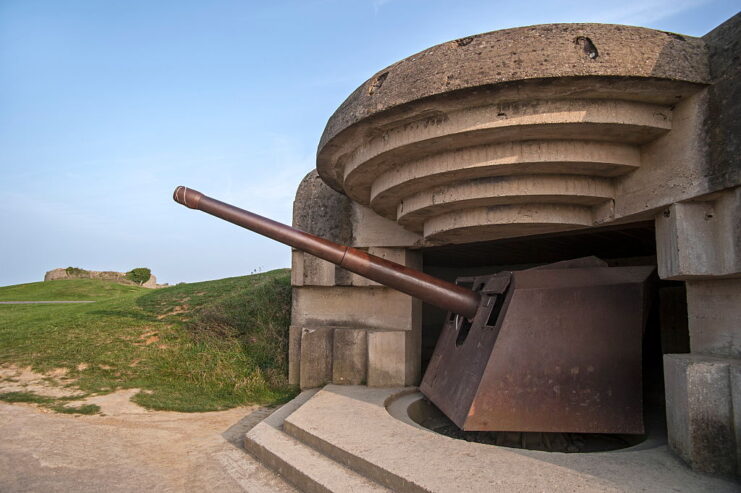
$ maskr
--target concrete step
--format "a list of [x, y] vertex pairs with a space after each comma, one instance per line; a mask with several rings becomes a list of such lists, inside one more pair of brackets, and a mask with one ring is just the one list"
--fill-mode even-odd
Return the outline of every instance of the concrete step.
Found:
[[620, 492], [661, 491], [692, 492], [737, 492], [738, 483], [694, 473], [669, 453], [665, 445], [645, 448], [640, 446], [613, 452], [574, 454], [542, 452], [493, 446], [453, 439], [410, 424], [391, 415], [389, 411], [396, 401], [415, 389], [384, 389], [354, 386], [328, 385], [285, 419], [283, 425], [285, 433], [364, 476], [397, 492], [480, 492], [505, 491], [509, 492], [542, 491], [564, 492], [581, 491]]
[[[369, 402], [355, 403], [347, 402], [345, 392], [333, 392], [329, 389], [345, 390], [354, 388], [329, 385], [319, 392], [318, 401], [308, 402], [304, 409], [297, 409], [297, 416], [292, 420], [290, 415], [284, 419], [283, 426], [285, 433], [321, 452], [322, 454], [378, 483], [386, 486], [396, 493], [427, 493], [435, 490], [427, 488], [409, 475], [388, 466], [374, 459], [375, 451], [379, 450], [378, 444], [373, 443], [374, 428], [381, 422], [371, 413], [378, 409], [378, 403], [383, 408], [384, 397], [395, 396], [406, 391], [402, 389], [376, 389], [365, 387], [354, 387], [366, 391], [364, 396]], [[348, 446], [345, 440], [335, 438], [325, 433], [328, 424], [315, 413], [319, 409], [326, 409], [326, 397], [335, 405], [339, 404], [338, 410], [349, 411], [348, 420], [341, 424], [340, 434], [348, 433], [363, 441], [367, 440], [367, 449], [370, 453], [358, 453], [356, 446], [360, 443]], [[386, 448], [389, 457], [394, 457], [398, 451]], [[388, 430], [384, 430], [378, 435], [387, 435]], [[403, 461], [406, 459], [398, 456], [396, 461]], [[355, 417], [350, 417], [357, 411], [361, 412]], [[354, 421], [353, 425], [348, 428], [349, 421]], [[371, 414], [366, 412], [370, 406]]]
[[306, 402], [315, 394], [316, 390], [304, 392], [251, 429], [245, 436], [245, 446], [248, 452], [293, 484], [302, 491], [313, 493], [342, 492], [389, 492], [386, 488], [354, 472], [283, 432], [281, 429], [284, 419]]

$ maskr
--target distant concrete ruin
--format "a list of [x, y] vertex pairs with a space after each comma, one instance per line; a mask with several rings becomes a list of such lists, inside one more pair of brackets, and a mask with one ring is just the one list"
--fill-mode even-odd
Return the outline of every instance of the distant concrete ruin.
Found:
[[[723, 474], [741, 474], [741, 198], [739, 65], [741, 18], [739, 14], [701, 38], [627, 26], [592, 24], [551, 24], [492, 32], [440, 44], [382, 69], [352, 93], [330, 119], [319, 144], [316, 169], [303, 180], [296, 194], [293, 224], [297, 228], [451, 280], [458, 276], [497, 272], [589, 255], [605, 258], [610, 265], [656, 265], [659, 273], [654, 302], [656, 309], [648, 331], [657, 340], [643, 362], [647, 405], [666, 406], [669, 447], [695, 470]], [[302, 252], [292, 252], [293, 305], [290, 338], [290, 381], [306, 389], [330, 383], [391, 387], [416, 386], [437, 339], [444, 313]]]
[[44, 281], [48, 281], [72, 279], [97, 279], [109, 281], [130, 285], [135, 285], [147, 288], [157, 288], [167, 286], [157, 284], [155, 275], [152, 274], [148, 280], [141, 285], [126, 278], [126, 273], [111, 271], [92, 271], [81, 269], [75, 269], [71, 271], [67, 268], [58, 268], [45, 272]]

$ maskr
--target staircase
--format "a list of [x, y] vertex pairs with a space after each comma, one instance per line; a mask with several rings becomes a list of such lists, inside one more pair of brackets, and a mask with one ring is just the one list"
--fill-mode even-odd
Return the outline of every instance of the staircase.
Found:
[[319, 388], [305, 391], [254, 427], [245, 435], [245, 448], [265, 464], [305, 492], [388, 492], [389, 490], [349, 469], [301, 441], [296, 435], [298, 430], [294, 427], [285, 427], [285, 420], [318, 392]]
[[605, 453], [554, 453], [508, 448], [456, 440], [422, 428], [409, 418], [410, 403], [421, 397], [416, 388], [373, 388], [362, 386], [328, 385], [324, 388], [305, 391], [247, 432], [244, 443], [247, 451], [301, 490], [307, 492], [373, 492], [392, 491], [406, 493], [432, 492], [555, 491], [657, 491], [695, 492], [710, 491], [721, 493], [738, 491], [738, 483], [693, 472], [671, 454], [665, 446], [648, 441], [633, 447]]

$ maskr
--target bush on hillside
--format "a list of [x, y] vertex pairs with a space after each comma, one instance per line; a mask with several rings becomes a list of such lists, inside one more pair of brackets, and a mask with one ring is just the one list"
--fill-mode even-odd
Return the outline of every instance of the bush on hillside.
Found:
[[128, 272], [127, 272], [125, 277], [129, 280], [141, 285], [148, 280], [151, 276], [151, 269], [144, 267], [139, 268], [135, 268]]
[[87, 270], [77, 267], [68, 266], [65, 270], [68, 276], [72, 277], [75, 276], [84, 276], [90, 273]]

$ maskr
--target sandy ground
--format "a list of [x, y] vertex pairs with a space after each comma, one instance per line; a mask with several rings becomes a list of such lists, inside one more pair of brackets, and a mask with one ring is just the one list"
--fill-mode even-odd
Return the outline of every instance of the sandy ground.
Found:
[[29, 392], [38, 395], [58, 398], [59, 397], [72, 397], [84, 395], [82, 392], [66, 387], [74, 381], [67, 377], [68, 371], [66, 368], [59, 368], [54, 370], [47, 374], [42, 374], [34, 372], [30, 367], [19, 367], [12, 365], [4, 365], [0, 367], [0, 392]]
[[212, 413], [184, 413], [147, 411], [129, 401], [137, 390], [128, 390], [84, 400], [101, 406], [103, 415], [75, 416], [58, 414], [29, 405], [0, 403], [0, 492], [123, 492], [145, 491], [168, 492], [293, 492], [297, 491], [242, 450], [242, 437], [247, 430], [271, 412], [263, 408], [247, 407]]

